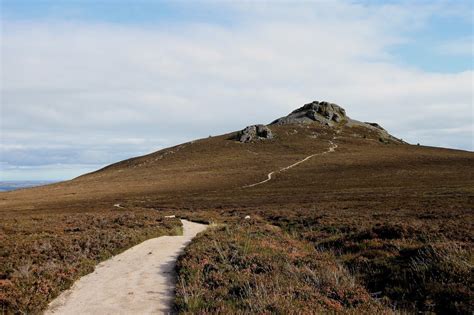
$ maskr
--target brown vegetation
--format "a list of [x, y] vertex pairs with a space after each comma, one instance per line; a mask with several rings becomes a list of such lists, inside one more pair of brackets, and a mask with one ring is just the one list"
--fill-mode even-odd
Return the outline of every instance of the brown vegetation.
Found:
[[433, 312], [443, 314], [468, 314], [472, 308], [473, 266], [472, 213], [457, 211], [447, 216], [456, 216], [456, 220], [446, 220], [446, 214], [421, 211], [417, 213], [401, 211], [398, 215], [388, 213], [380, 216], [366, 215], [355, 217], [342, 213], [333, 214], [322, 211], [299, 211], [291, 213], [266, 214], [271, 222], [300, 237], [311, 242], [318, 250], [332, 252], [337, 256], [337, 260], [348, 268], [371, 293], [386, 300], [393, 308], [411, 312]]
[[277, 227], [250, 220], [242, 224], [228, 225], [214, 228], [199, 237], [186, 249], [186, 253], [178, 260], [178, 279], [176, 303], [177, 310], [181, 313], [199, 314], [234, 313], [263, 314], [293, 314], [348, 313], [389, 313], [388, 309], [377, 303], [363, 287], [359, 285], [346, 269], [338, 263], [333, 254], [315, 250], [310, 244], [291, 238]]
[[[360, 305], [343, 302], [347, 287], [341, 287], [341, 295], [335, 298], [317, 290], [307, 297], [313, 302], [294, 308], [312, 306], [330, 311], [332, 302], [342, 306], [341, 312], [376, 307], [414, 312], [421, 311], [441, 313], [470, 313], [473, 309], [473, 244], [474, 156], [472, 152], [398, 144], [380, 140], [375, 132], [359, 127], [338, 126], [330, 127], [314, 124], [271, 126], [274, 138], [245, 144], [231, 140], [229, 135], [204, 139], [115, 164], [103, 170], [64, 183], [0, 194], [0, 215], [7, 216], [26, 231], [37, 229], [27, 215], [65, 217], [84, 212], [103, 213], [104, 218], [114, 218], [113, 204], [120, 203], [127, 209], [149, 209], [161, 214], [179, 214], [195, 219], [225, 223], [229, 227], [214, 230], [198, 239], [181, 261], [180, 276], [192, 290], [217, 297], [215, 305], [197, 303], [190, 305], [183, 300], [187, 293], [181, 292], [178, 300], [179, 310], [203, 312], [214, 310], [248, 311], [252, 309], [270, 312], [273, 304], [268, 300], [260, 305], [250, 305], [245, 296], [229, 291], [234, 280], [241, 284], [242, 295], [258, 293], [257, 286], [269, 290], [277, 290], [276, 278], [287, 284], [286, 297], [307, 293], [310, 287], [300, 281], [306, 271], [305, 266], [314, 272], [322, 272], [336, 266], [354, 283]], [[205, 281], [210, 274], [205, 274], [200, 260], [205, 258], [219, 269], [211, 274], [222, 276], [222, 282], [210, 293]], [[279, 170], [313, 154], [318, 154], [290, 170], [276, 173], [272, 180], [262, 185], [248, 188], [242, 187], [264, 180], [269, 172]], [[260, 260], [277, 270], [259, 274], [251, 268], [243, 274], [246, 259]], [[276, 247], [266, 256], [265, 244], [273, 244], [273, 237], [289, 247]], [[237, 266], [227, 263], [234, 253], [244, 262]], [[273, 305], [279, 310], [290, 310], [284, 299]], [[331, 140], [339, 146], [334, 152], [320, 155], [328, 149]], [[241, 226], [245, 215], [250, 215], [254, 221], [251, 225]], [[251, 257], [242, 250], [247, 244], [255, 249]], [[16, 242], [9, 242], [2, 251], [14, 251]], [[217, 241], [226, 261], [222, 262], [213, 240]], [[65, 235], [64, 229], [51, 230], [48, 235]], [[314, 303], [316, 296], [328, 299], [331, 303]], [[307, 260], [294, 260], [292, 248]], [[272, 260], [271, 256], [284, 257], [285, 265]], [[130, 227], [129, 232], [140, 233], [141, 228]], [[298, 276], [290, 279], [288, 270], [294, 271]], [[48, 230], [47, 225], [42, 224], [40, 230]], [[231, 292], [227, 299], [222, 292]], [[155, 220], [150, 216], [142, 222]], [[276, 231], [268, 225], [280, 227]], [[278, 291], [267, 291], [275, 295]]]
[[[185, 212], [181, 214], [189, 219], [224, 223], [232, 233], [219, 233], [220, 247], [233, 246], [235, 242], [229, 235], [239, 230], [240, 244], [255, 243], [254, 234], [247, 232], [243, 234], [241, 225], [247, 226], [248, 222], [243, 217], [250, 214], [252, 221], [252, 230], [259, 230], [264, 234], [265, 226], [271, 225], [286, 233], [286, 237], [309, 244], [318, 253], [332, 259], [325, 262], [329, 265], [334, 262], [343, 266], [355, 279], [355, 283], [364, 287], [373, 299], [377, 300], [389, 309], [411, 313], [428, 312], [443, 314], [469, 314], [472, 309], [474, 279], [473, 274], [474, 256], [473, 227], [474, 217], [472, 210], [464, 209], [461, 203], [450, 209], [427, 210], [419, 209], [415, 211], [408, 209], [391, 210], [389, 201], [375, 210], [357, 211], [351, 209], [315, 207], [308, 209], [223, 209], [212, 212], [206, 211]], [[199, 257], [209, 257], [210, 246], [199, 246], [181, 258], [186, 261]], [[189, 264], [182, 270], [178, 269], [179, 274], [199, 274], [202, 266]], [[298, 286], [299, 278], [288, 278], [287, 285]], [[302, 252], [293, 244], [282, 246], [289, 251]], [[182, 307], [182, 292], [178, 292], [180, 309], [189, 311], [188, 306]], [[234, 277], [239, 277], [240, 271], [234, 270]], [[203, 307], [201, 311], [207, 312], [209, 308]], [[268, 286], [272, 283], [270, 275]]]

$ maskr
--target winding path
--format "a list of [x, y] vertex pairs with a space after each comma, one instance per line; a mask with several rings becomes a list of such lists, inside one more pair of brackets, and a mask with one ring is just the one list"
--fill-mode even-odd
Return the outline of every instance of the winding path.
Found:
[[64, 292], [50, 304], [45, 314], [159, 314], [167, 314], [172, 313], [172, 308], [175, 285], [174, 268], [177, 257], [196, 234], [207, 229], [205, 225], [182, 220], [183, 226], [183, 236], [164, 236], [148, 240], [135, 246], [112, 258], [99, 264], [94, 272], [81, 278], [73, 285], [71, 289]]
[[317, 153], [310, 155], [299, 161], [295, 163], [280, 169], [280, 170], [270, 172], [267, 176], [267, 179], [264, 180], [253, 184], [242, 186], [242, 188], [248, 188], [257, 186], [265, 183], [268, 182], [272, 179], [274, 174], [282, 172], [290, 169], [300, 164], [305, 162], [315, 156], [320, 155], [328, 154], [329, 153], [334, 152], [338, 145], [333, 142], [337, 138], [335, 137], [334, 136], [333, 140], [329, 140], [329, 146], [328, 150], [321, 153]]

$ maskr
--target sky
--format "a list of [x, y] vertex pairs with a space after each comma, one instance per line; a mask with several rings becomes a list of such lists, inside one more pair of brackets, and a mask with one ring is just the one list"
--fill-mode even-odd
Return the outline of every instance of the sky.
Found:
[[473, 61], [473, 1], [226, 1], [76, 0], [1, 0], [0, 125], [0, 180], [60, 180], [69, 179], [112, 163], [191, 140], [238, 130], [255, 123], [268, 123], [313, 100], [325, 100], [342, 105], [351, 118], [379, 123], [392, 134], [414, 144], [474, 150]]

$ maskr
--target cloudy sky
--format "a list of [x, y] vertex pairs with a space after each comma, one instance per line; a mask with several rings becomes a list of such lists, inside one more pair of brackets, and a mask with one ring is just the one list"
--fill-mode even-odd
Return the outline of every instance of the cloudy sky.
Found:
[[312, 100], [326, 100], [342, 105], [353, 119], [378, 122], [393, 134], [412, 143], [473, 150], [473, 9], [471, 1], [320, 1], [306, 2], [284, 1], [252, 2], [117, 0], [52, 1], [48, 0], [1, 0], [1, 107], [0, 180], [49, 180], [68, 179], [119, 160], [155, 151], [161, 148], [194, 139], [236, 130], [254, 123], [267, 123]]

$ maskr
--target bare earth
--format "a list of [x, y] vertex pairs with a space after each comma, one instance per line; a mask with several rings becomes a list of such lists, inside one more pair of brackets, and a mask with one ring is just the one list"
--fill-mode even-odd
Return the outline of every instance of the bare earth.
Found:
[[195, 235], [206, 229], [205, 225], [182, 220], [183, 226], [183, 236], [165, 236], [148, 240], [98, 265], [93, 273], [83, 277], [74, 284], [71, 289], [66, 291], [50, 304], [45, 314], [155, 314], [159, 313], [166, 314], [171, 313], [175, 286], [173, 273], [176, 260], [178, 256]]

